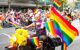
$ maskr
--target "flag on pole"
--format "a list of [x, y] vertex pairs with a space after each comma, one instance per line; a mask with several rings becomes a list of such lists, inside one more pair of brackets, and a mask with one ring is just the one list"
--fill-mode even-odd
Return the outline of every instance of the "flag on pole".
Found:
[[34, 37], [31, 39], [30, 40], [35, 46], [40, 47], [40, 45], [38, 37]]
[[57, 0], [52, 0], [53, 4], [53, 6], [57, 9], [58, 9], [63, 5]]
[[71, 44], [71, 43], [76, 37], [77, 35], [78, 37], [78, 30], [74, 27], [64, 18], [62, 17], [64, 16], [62, 16], [58, 13], [54, 7], [51, 7], [50, 15], [50, 19], [51, 19], [55, 21], [57, 21], [55, 22], [59, 25], [61, 33], [62, 33], [62, 37], [63, 41], [67, 44], [67, 46]]
[[61, 50], [67, 50], [67, 48], [66, 43], [63, 43]]
[[54, 27], [54, 25], [53, 21], [48, 21], [50, 22], [46, 22], [45, 25], [45, 26], [50, 33], [50, 35], [52, 35], [55, 39], [57, 37], [56, 30]]
[[[73, 41], [76, 38], [76, 36], [78, 36], [79, 34], [78, 34], [78, 30], [70, 24], [64, 17], [59, 14], [58, 11], [54, 7], [51, 7], [51, 10], [50, 10], [50, 17], [49, 18], [52, 20], [53, 20], [53, 25], [52, 24], [50, 24], [50, 22], [47, 23], [47, 24], [44, 25], [46, 26], [47, 30], [49, 30], [49, 33], [50, 31], [54, 31], [55, 34], [59, 35], [62, 40], [63, 43], [63, 47], [62, 50], [67, 50], [67, 48]], [[54, 28], [54, 29], [49, 29], [49, 27]], [[50, 25], [52, 25], [51, 27]], [[47, 26], [47, 25], [49, 25]], [[55, 31], [54, 30], [55, 30]]]

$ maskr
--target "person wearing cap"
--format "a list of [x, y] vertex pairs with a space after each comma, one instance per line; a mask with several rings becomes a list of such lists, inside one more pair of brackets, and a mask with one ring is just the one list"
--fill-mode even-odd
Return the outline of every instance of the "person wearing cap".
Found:
[[34, 22], [31, 24], [27, 26], [21, 27], [24, 29], [29, 28], [34, 26], [36, 29], [36, 35], [40, 38], [41, 35], [46, 35], [46, 32], [44, 27], [44, 23], [41, 19], [41, 18], [40, 14], [37, 14], [33, 17], [35, 18], [35, 22]]

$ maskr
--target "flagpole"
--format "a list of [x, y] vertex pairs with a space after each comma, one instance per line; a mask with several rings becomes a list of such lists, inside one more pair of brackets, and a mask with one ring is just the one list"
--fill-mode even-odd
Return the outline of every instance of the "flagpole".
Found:
[[64, 13], [64, 0], [62, 0], [62, 10]]
[[46, 7], [46, 0], [44, 0], [44, 4]]
[[45, 11], [46, 9], [46, 0], [44, 0], [44, 1]]
[[8, 0], [8, 10], [10, 10], [11, 6], [11, 0]]
[[62, 3], [63, 13], [64, 11], [64, 3]]

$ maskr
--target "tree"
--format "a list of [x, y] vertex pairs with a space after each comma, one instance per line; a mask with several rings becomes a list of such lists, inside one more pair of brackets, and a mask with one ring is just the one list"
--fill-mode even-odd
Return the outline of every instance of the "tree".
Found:
[[68, 7], [73, 8], [77, 7], [76, 6], [76, 1], [78, 0], [67, 0], [67, 3]]
[[64, 11], [64, 7], [66, 7], [67, 3], [66, 5], [67, 1], [68, 0], [58, 0], [62, 3], [62, 7], [59, 9]]

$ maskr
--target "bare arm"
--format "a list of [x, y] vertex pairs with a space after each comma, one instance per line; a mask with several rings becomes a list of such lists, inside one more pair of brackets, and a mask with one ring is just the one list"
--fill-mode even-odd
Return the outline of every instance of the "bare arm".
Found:
[[35, 26], [35, 23], [33, 23], [27, 26], [21, 27], [24, 29], [29, 28]]

